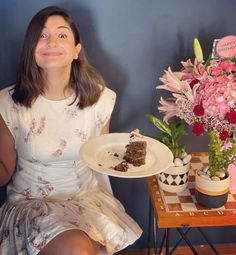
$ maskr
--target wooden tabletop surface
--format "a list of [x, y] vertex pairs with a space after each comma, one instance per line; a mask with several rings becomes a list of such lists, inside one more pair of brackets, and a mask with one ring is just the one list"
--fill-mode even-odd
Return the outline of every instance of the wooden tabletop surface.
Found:
[[186, 226], [193, 227], [216, 226], [225, 226], [236, 225], [236, 190], [230, 190], [227, 203], [223, 207], [215, 209], [211, 209], [205, 208], [197, 204], [194, 194], [194, 187], [195, 173], [196, 169], [207, 164], [208, 158], [206, 153], [193, 153], [191, 162], [189, 178], [189, 183], [188, 187], [185, 191], [177, 193], [171, 193], [165, 192], [159, 188], [158, 183], [156, 176], [147, 177], [147, 183], [150, 196], [154, 210], [157, 221], [158, 227], [163, 228], [169, 228]]

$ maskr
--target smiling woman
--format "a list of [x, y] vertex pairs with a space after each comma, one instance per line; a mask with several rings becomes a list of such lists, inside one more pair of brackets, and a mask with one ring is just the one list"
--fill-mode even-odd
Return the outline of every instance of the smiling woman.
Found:
[[7, 200], [0, 210], [0, 254], [58, 255], [71, 254], [97, 254], [102, 250], [106, 253], [114, 253], [126, 247], [140, 237], [142, 232], [137, 223], [127, 215], [122, 205], [112, 194], [99, 184], [99, 177], [86, 165], [81, 161], [79, 153], [81, 147], [86, 141], [107, 131], [109, 127], [109, 121], [115, 102], [116, 94], [105, 86], [105, 82], [93, 69], [88, 63], [82, 48], [79, 32], [71, 18], [65, 10], [57, 7], [47, 7], [39, 12], [32, 20], [28, 28], [25, 39], [21, 58], [19, 78], [15, 86], [8, 87], [0, 91], [0, 186], [8, 183]]
[[[91, 105], [97, 101], [105, 85], [103, 78], [99, 74], [94, 71], [93, 67], [89, 65], [81, 42], [81, 38], [78, 27], [65, 10], [57, 7], [53, 9], [50, 7], [44, 9], [33, 17], [28, 27], [25, 38], [19, 67], [20, 67], [17, 84], [14, 88], [12, 96], [15, 103], [19, 103], [29, 108], [32, 103], [39, 95], [43, 95], [48, 98], [54, 100], [59, 100], [67, 97], [73, 93], [75, 94], [75, 98], [79, 98], [78, 103], [79, 108], [82, 109], [87, 106]], [[41, 55], [41, 48], [43, 53], [55, 54], [60, 53], [61, 57]], [[59, 68], [52, 68], [48, 69], [49, 65]], [[61, 59], [61, 69], [60, 64], [59, 59]], [[62, 58], [64, 61], [64, 69]], [[52, 78], [54, 82], [50, 82]], [[69, 77], [69, 84], [67, 80]]]
[[35, 58], [37, 65], [41, 67], [46, 73], [49, 68], [61, 68], [63, 71], [65, 66], [68, 78], [70, 74], [71, 64], [73, 60], [78, 58], [78, 55], [81, 49], [81, 45], [79, 42], [76, 46], [72, 30], [70, 28], [69, 24], [60, 16], [52, 16], [49, 17], [41, 34], [35, 50]]
[[[49, 86], [48, 84], [44, 92], [44, 96], [49, 99], [56, 100], [65, 99], [63, 98], [68, 97], [73, 93], [72, 89], [67, 87], [65, 83], [67, 83], [69, 79], [71, 71], [71, 63], [78, 58], [79, 53], [81, 49], [81, 43], [76, 44], [73, 33], [68, 23], [60, 16], [55, 15], [48, 18], [43, 29], [35, 49], [35, 59], [37, 64], [42, 70], [48, 82], [53, 81]], [[59, 94], [58, 85], [62, 85], [62, 89], [65, 88], [63, 92], [65, 94]], [[60, 81], [56, 83], [54, 82], [57, 77], [60, 77]], [[63, 76], [63, 80], [61, 79]]]

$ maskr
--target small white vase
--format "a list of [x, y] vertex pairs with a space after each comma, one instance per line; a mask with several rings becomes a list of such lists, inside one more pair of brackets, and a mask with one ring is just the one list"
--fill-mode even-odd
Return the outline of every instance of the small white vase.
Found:
[[208, 208], [218, 208], [222, 206], [227, 202], [229, 187], [230, 181], [230, 177], [228, 173], [228, 177], [224, 179], [219, 181], [214, 181], [210, 179], [207, 179], [200, 175], [196, 171], [195, 182], [195, 196], [198, 203]]
[[187, 164], [183, 166], [177, 166], [179, 167], [173, 166], [169, 167], [168, 169], [163, 172], [159, 173], [157, 176], [158, 184], [161, 189], [168, 192], [175, 193], [180, 192], [186, 189], [188, 185], [188, 177], [190, 165], [190, 163]]

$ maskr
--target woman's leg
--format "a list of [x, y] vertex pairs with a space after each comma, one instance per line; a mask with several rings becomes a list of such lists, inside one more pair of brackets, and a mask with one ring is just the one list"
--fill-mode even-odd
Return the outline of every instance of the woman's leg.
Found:
[[69, 230], [60, 234], [50, 241], [45, 247], [38, 255], [97, 255], [100, 245], [99, 243], [94, 241], [87, 236], [83, 231], [77, 230]]

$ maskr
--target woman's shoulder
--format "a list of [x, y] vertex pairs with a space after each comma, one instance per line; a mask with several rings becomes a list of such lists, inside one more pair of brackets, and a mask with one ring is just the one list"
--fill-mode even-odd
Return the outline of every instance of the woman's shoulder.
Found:
[[13, 101], [11, 96], [13, 92], [14, 85], [13, 85], [6, 87], [0, 90], [0, 100], [1, 102], [6, 101]]
[[107, 87], [104, 87], [103, 92], [102, 90], [101, 96], [102, 100], [104, 98], [111, 98], [115, 99], [116, 97], [116, 92], [111, 89]]
[[95, 108], [100, 111], [106, 111], [106, 109], [113, 109], [114, 105], [115, 105], [116, 97], [116, 93], [111, 89], [107, 87], [104, 87], [104, 89], [102, 91], [99, 99], [95, 105]]

